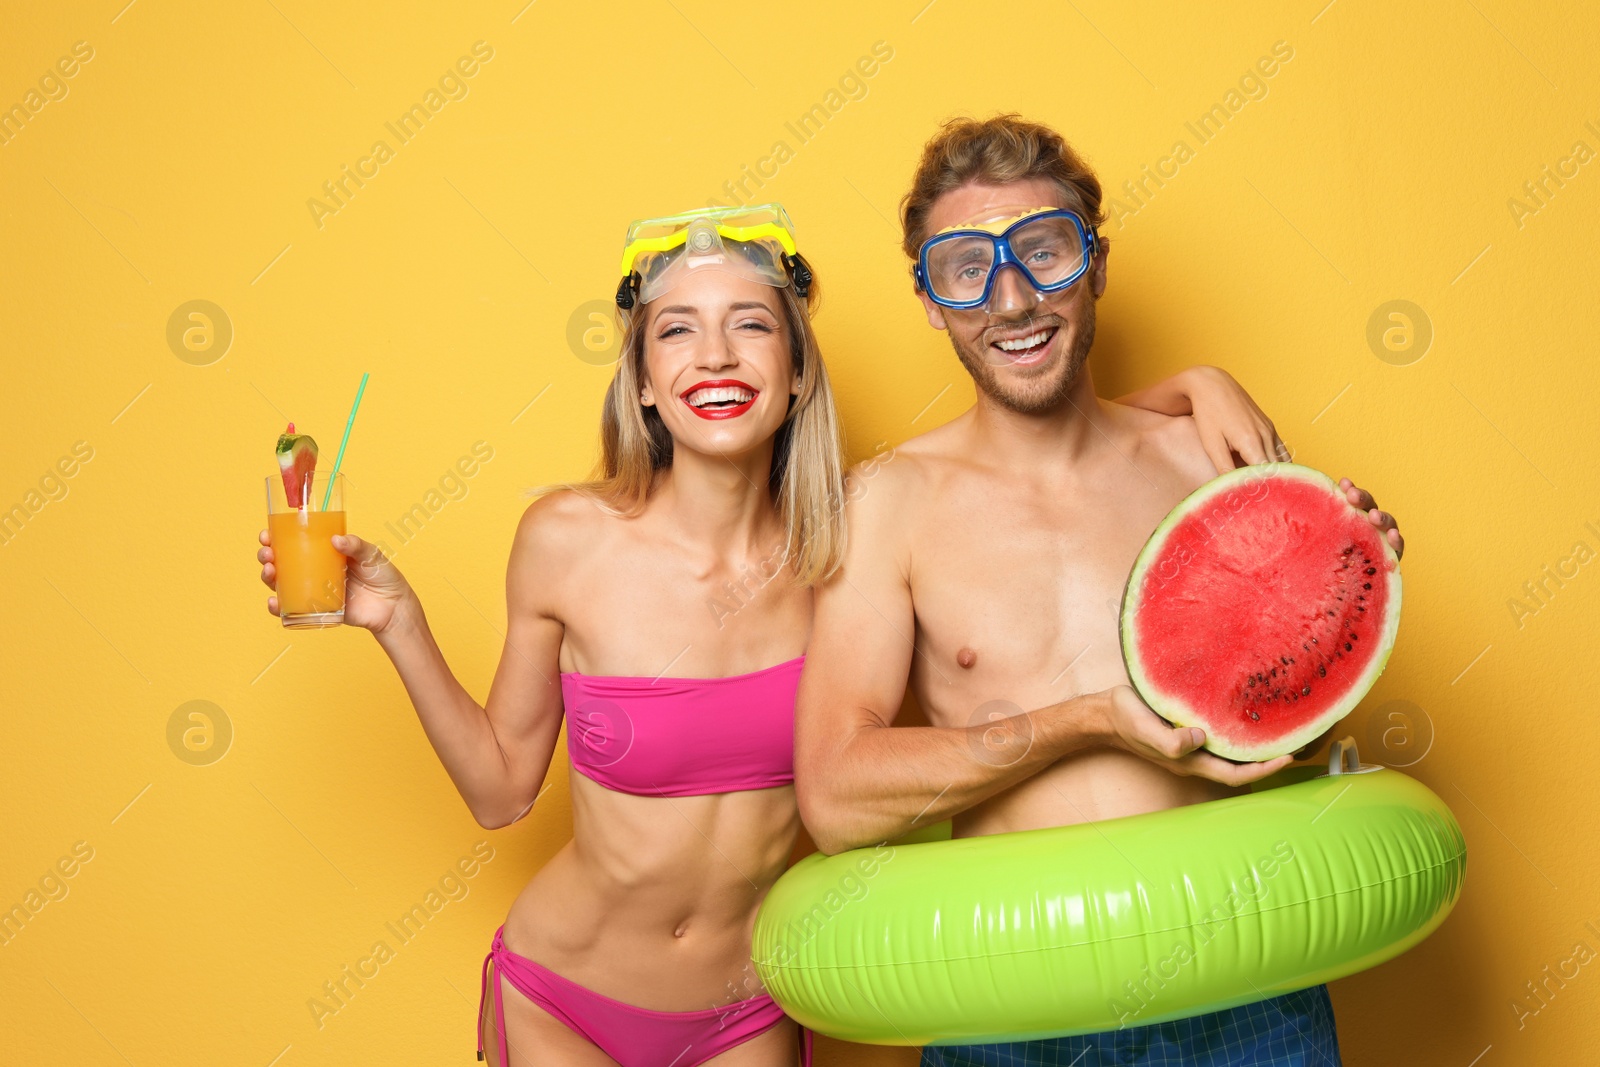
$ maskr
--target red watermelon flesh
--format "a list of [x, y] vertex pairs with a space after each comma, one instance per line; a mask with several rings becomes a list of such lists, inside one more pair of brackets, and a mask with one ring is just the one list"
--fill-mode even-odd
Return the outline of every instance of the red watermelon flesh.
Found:
[[1138, 557], [1124, 595], [1121, 619], [1123, 654], [1132, 684], [1151, 708], [1174, 724], [1205, 729], [1208, 749], [1232, 760], [1257, 761], [1292, 752], [1319, 736], [1351, 711], [1382, 673], [1394, 641], [1401, 600], [1398, 558], [1383, 536], [1327, 475], [1300, 465], [1276, 464], [1241, 468], [1218, 477], [1190, 495], [1159, 526]]
[[286, 431], [277, 441], [276, 453], [283, 480], [287, 505], [292, 508], [298, 509], [308, 504], [314, 476], [318, 450], [314, 439], [309, 435], [294, 433], [294, 424], [290, 422]]

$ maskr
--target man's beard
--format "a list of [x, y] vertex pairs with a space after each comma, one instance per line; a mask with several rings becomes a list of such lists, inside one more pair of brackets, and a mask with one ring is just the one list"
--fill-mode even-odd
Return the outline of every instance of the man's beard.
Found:
[[973, 379], [979, 391], [1013, 412], [1025, 415], [1043, 414], [1057, 409], [1069, 396], [1086, 361], [1094, 338], [1096, 300], [1086, 300], [1081, 328], [1074, 334], [1071, 348], [1051, 377], [1017, 380], [1002, 380], [985, 339], [997, 329], [1057, 327], [1057, 336], [1051, 339], [1051, 345], [1068, 326], [1067, 322], [1054, 313], [991, 324], [980, 338], [980, 349], [968, 351], [952, 331], [947, 331], [956, 354]]

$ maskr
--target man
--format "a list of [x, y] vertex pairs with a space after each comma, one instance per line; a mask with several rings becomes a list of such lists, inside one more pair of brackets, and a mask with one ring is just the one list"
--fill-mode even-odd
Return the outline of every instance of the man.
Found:
[[[1166, 725], [1127, 688], [1114, 609], [1139, 548], [1173, 505], [1217, 473], [1191, 421], [1097, 399], [1088, 365], [1097, 303], [1107, 284], [1107, 246], [1096, 232], [1103, 219], [1099, 181], [1056, 132], [1013, 116], [951, 122], [927, 146], [903, 208], [904, 243], [931, 326], [944, 330], [976, 386], [976, 404], [951, 422], [898, 447], [851, 496], [848, 547], [842, 572], [821, 588], [797, 709], [796, 782], [802, 818], [820, 849], [829, 853], [879, 842], [950, 817], [957, 838], [1101, 820], [1229, 797], [1292, 759], [1238, 766], [1201, 750], [1203, 731]], [[999, 1046], [925, 1048], [923, 1067], [989, 1064], [1022, 1065], [1339, 1063], [1338, 1044], [1325, 985], [1210, 1015], [1093, 1035]], [[1399, 530], [1366, 493], [1344, 482], [1347, 494], [1399, 549]], [[892, 729], [909, 683], [931, 726]]]

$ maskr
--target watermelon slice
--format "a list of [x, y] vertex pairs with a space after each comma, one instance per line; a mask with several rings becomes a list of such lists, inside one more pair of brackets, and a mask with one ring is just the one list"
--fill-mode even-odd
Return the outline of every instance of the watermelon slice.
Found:
[[285, 433], [279, 436], [276, 447], [276, 453], [283, 480], [287, 505], [298, 510], [308, 504], [315, 471], [318, 448], [313, 438], [305, 434], [296, 434], [294, 424], [290, 422]]
[[1224, 474], [1191, 493], [1160, 524], [1138, 556], [1124, 592], [1120, 625], [1123, 656], [1132, 685], [1151, 708], [1173, 724], [1205, 729], [1207, 750], [1236, 761], [1259, 761], [1290, 753], [1315, 739], [1350, 712], [1374, 684], [1386, 664], [1395, 639], [1402, 598], [1398, 559], [1384, 536], [1324, 473], [1297, 464], [1247, 466]]

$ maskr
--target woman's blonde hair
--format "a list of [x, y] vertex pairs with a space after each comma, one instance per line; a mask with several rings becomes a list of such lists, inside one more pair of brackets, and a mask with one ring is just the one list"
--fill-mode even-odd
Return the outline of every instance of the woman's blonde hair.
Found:
[[[790, 337], [792, 365], [799, 378], [799, 393], [791, 398], [788, 413], [776, 436], [767, 487], [787, 531], [783, 555], [799, 584], [810, 585], [833, 574], [842, 558], [845, 537], [843, 452], [840, 428], [830, 384], [810, 318], [820, 295], [814, 272], [806, 299], [799, 298], [792, 284], [777, 290]], [[614, 514], [632, 517], [643, 511], [660, 472], [672, 464], [674, 442], [657, 409], [641, 404], [640, 395], [645, 372], [647, 306], [636, 306], [629, 312], [617, 311], [622, 332], [621, 355], [601, 411], [601, 458], [590, 480], [535, 489], [536, 494], [564, 488], [584, 494]]]

